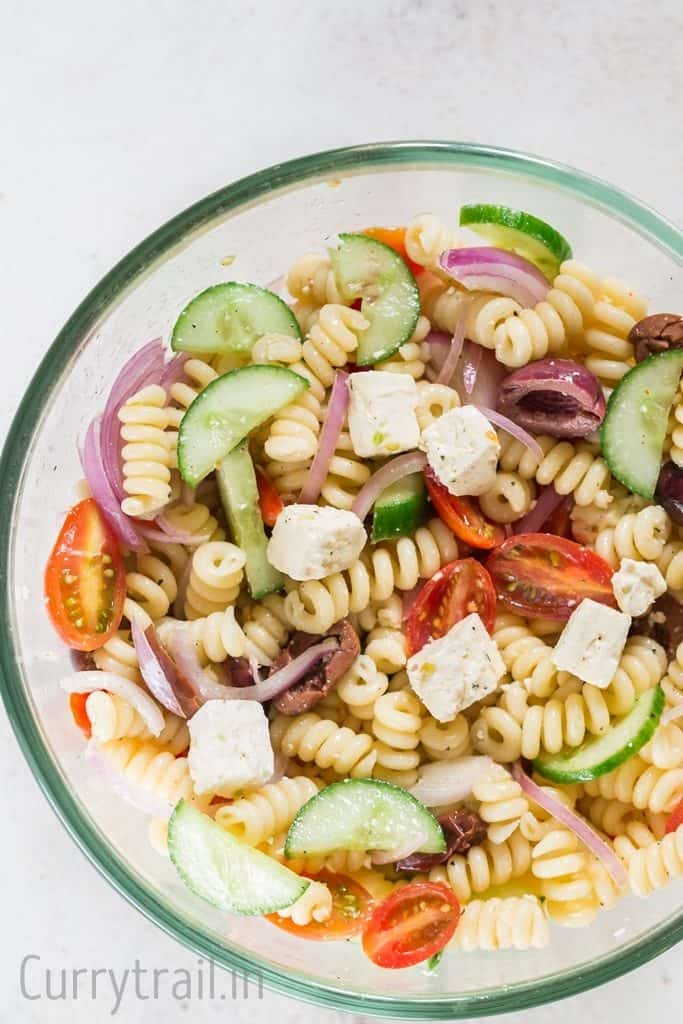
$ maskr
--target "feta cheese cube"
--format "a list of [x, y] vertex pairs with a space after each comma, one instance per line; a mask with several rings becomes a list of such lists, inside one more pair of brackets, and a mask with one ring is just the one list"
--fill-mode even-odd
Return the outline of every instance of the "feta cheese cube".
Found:
[[438, 478], [452, 495], [479, 495], [489, 490], [495, 480], [500, 447], [496, 432], [484, 415], [472, 405], [453, 409], [438, 418], [422, 432], [420, 447], [426, 452], [428, 463]]
[[369, 371], [352, 375], [349, 379], [350, 402], [348, 413], [348, 422], [352, 445], [355, 453], [361, 457], [386, 456], [416, 448], [421, 437], [416, 413], [418, 397], [416, 382], [409, 375], [380, 371]]
[[656, 565], [637, 561], [629, 558], [623, 558], [619, 570], [612, 576], [612, 585], [614, 594], [621, 611], [633, 617], [641, 616], [647, 613], [656, 599], [666, 592], [667, 587], [665, 579]]
[[269, 735], [268, 721], [260, 702], [249, 700], [209, 700], [188, 721], [190, 736], [188, 766], [197, 794], [213, 792], [229, 798], [245, 788], [262, 786], [274, 773], [274, 757]]
[[366, 532], [360, 519], [353, 512], [305, 504], [294, 504], [284, 508], [277, 518], [267, 549], [267, 558], [273, 566], [293, 579], [300, 581], [321, 579], [330, 574], [347, 569], [356, 563], [367, 540]]
[[435, 719], [441, 722], [451, 722], [458, 713], [497, 689], [500, 679], [505, 675], [505, 667], [496, 644], [489, 635], [479, 615], [472, 613], [452, 627], [445, 636], [430, 642], [407, 661], [407, 669], [410, 685]]
[[583, 681], [600, 688], [606, 688], [610, 683], [617, 669], [631, 623], [631, 616], [590, 599], [584, 599], [574, 611], [564, 627], [551, 656], [551, 660], [558, 669], [568, 671]]

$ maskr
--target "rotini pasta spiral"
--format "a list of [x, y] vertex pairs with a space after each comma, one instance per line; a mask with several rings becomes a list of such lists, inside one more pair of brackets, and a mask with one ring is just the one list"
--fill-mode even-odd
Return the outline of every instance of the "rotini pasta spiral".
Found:
[[552, 648], [520, 617], [505, 613], [497, 616], [494, 628], [493, 636], [508, 671], [514, 681], [525, 682], [530, 692], [537, 697], [548, 697], [555, 690], [557, 683], [557, 670], [551, 660]]
[[284, 778], [278, 782], [266, 785], [243, 798], [222, 806], [216, 811], [215, 821], [236, 837], [252, 846], [257, 846], [287, 830], [301, 807], [318, 792], [319, 786], [311, 779], [300, 776], [292, 778]]
[[481, 818], [487, 825], [488, 840], [497, 845], [508, 840], [517, 829], [521, 818], [529, 810], [529, 804], [519, 785], [501, 765], [494, 765], [490, 773], [475, 782], [472, 791], [473, 798], [479, 802], [478, 810]]
[[416, 410], [416, 414], [420, 430], [424, 430], [443, 415], [455, 408], [460, 406], [460, 399], [458, 393], [455, 389], [443, 384], [420, 381], [417, 386], [418, 400]]
[[269, 665], [275, 660], [287, 641], [289, 634], [289, 628], [284, 607], [284, 599], [281, 595], [269, 594], [258, 603], [254, 602], [248, 603], [243, 614], [242, 627], [248, 643], [248, 651], [260, 665]]
[[662, 688], [664, 691], [667, 705], [671, 707], [678, 707], [683, 701], [683, 644], [678, 646], [675, 657], [669, 662], [666, 675], [661, 682]]
[[444, 882], [452, 888], [461, 903], [468, 903], [475, 894], [483, 893], [492, 886], [502, 885], [525, 874], [530, 869], [532, 845], [519, 832], [515, 832], [506, 841], [496, 844], [487, 839], [481, 845], [471, 847], [465, 855], [454, 854], [445, 865], [432, 869], [429, 874], [429, 881]]
[[131, 639], [130, 630], [119, 630], [105, 645], [93, 652], [92, 656], [96, 667], [102, 671], [111, 672], [139, 685], [143, 682], [139, 668], [138, 657]]
[[514, 522], [521, 518], [529, 512], [534, 502], [536, 496], [535, 487], [531, 481], [523, 479], [517, 472], [497, 472], [494, 483], [491, 488], [479, 497], [479, 504], [485, 516], [494, 522], [505, 524]]
[[587, 351], [585, 358], [585, 366], [606, 386], [614, 386], [634, 364], [634, 345], [629, 339], [629, 333], [636, 322], [644, 316], [647, 310], [647, 302], [633, 293], [627, 296], [623, 289], [616, 288], [617, 304], [622, 296], [629, 308], [623, 308], [608, 299], [602, 299], [595, 304], [591, 321], [585, 332], [584, 341]]
[[562, 827], [556, 827], [542, 838], [532, 849], [532, 874], [541, 881], [542, 893], [546, 900], [545, 909], [548, 916], [559, 924], [570, 926], [580, 926], [592, 920], [598, 908], [593, 885], [589, 871], [589, 855], [581, 848], [577, 835]]
[[364, 316], [358, 311], [336, 303], [331, 303], [323, 306], [315, 323], [310, 330], [302, 348], [303, 361], [321, 384], [325, 387], [330, 387], [334, 380], [334, 369], [346, 364], [350, 356], [358, 347], [358, 334], [363, 332], [369, 325]]
[[376, 702], [388, 689], [388, 680], [387, 675], [380, 671], [369, 654], [365, 653], [358, 656], [354, 663], [339, 681], [336, 688], [336, 693], [357, 719], [364, 721], [372, 721]]
[[295, 757], [304, 762], [314, 762], [322, 769], [332, 768], [338, 775], [348, 775], [353, 778], [368, 777], [372, 774], [377, 758], [374, 741], [368, 734], [356, 734], [350, 728], [342, 727], [313, 713], [290, 717], [277, 715], [271, 724], [271, 737], [275, 750], [280, 749], [285, 756]]
[[458, 714], [452, 721], [444, 723], [438, 721], [430, 715], [424, 718], [418, 735], [422, 749], [429, 760], [451, 760], [460, 757], [469, 752], [470, 744], [470, 726], [464, 715]]
[[202, 663], [222, 663], [229, 657], [238, 658], [248, 656], [253, 653], [246, 636], [236, 619], [234, 607], [230, 606], [223, 611], [219, 611], [185, 622], [170, 618], [163, 620], [158, 624], [157, 629], [160, 639], [165, 645], [172, 646], [171, 639], [176, 630], [185, 631], [191, 638], [196, 647], [199, 658]]
[[644, 898], [670, 881], [683, 875], [683, 826], [679, 826], [674, 832], [664, 836], [661, 840], [634, 852], [627, 863], [630, 887], [633, 893]]
[[[225, 539], [225, 532], [207, 505], [198, 501], [192, 501], [188, 503], [180, 502], [164, 513], [169, 529], [177, 530], [190, 535], [194, 546], [211, 541], [221, 541]], [[167, 552], [170, 546], [166, 545], [162, 550]]]
[[375, 368], [381, 371], [408, 374], [418, 381], [424, 376], [429, 355], [429, 346], [425, 344], [425, 340], [430, 331], [431, 325], [426, 317], [420, 316], [410, 340], [403, 345], [391, 357], [376, 364]]
[[550, 938], [547, 922], [541, 902], [533, 894], [519, 897], [497, 898], [473, 901], [466, 906], [450, 945], [463, 952], [504, 950], [509, 949], [522, 950], [543, 948], [548, 945]]
[[174, 573], [163, 560], [153, 555], [136, 555], [136, 568], [126, 574], [126, 589], [127, 595], [124, 605], [124, 616], [130, 622], [137, 620], [144, 630], [153, 622], [166, 616], [177, 595], [177, 583]]
[[358, 563], [344, 573], [337, 573], [318, 581], [309, 581], [292, 585], [285, 599], [285, 615], [293, 628], [320, 635], [328, 631], [334, 622], [353, 613], [360, 613], [373, 601], [387, 600], [395, 589], [408, 590], [415, 586], [420, 578], [430, 578], [439, 568], [458, 557], [457, 543], [449, 529], [437, 518], [425, 526], [418, 529], [413, 538], [404, 537], [391, 544], [367, 547]]
[[683, 768], [664, 770], [648, 764], [637, 754], [618, 768], [584, 785], [585, 791], [589, 796], [601, 796], [607, 799], [616, 799], [622, 802], [631, 804], [638, 810], [648, 809], [656, 813], [669, 812], [683, 795]]
[[183, 367], [185, 379], [172, 385], [169, 390], [170, 396], [175, 403], [183, 409], [187, 409], [202, 390], [210, 383], [217, 378], [218, 374], [207, 362], [198, 358], [192, 358], [187, 361]]
[[239, 593], [246, 558], [240, 547], [225, 541], [203, 543], [198, 547], [192, 557], [191, 570], [185, 596], [185, 614], [188, 619], [195, 619], [223, 610], [235, 601]]
[[332, 910], [332, 895], [328, 886], [321, 882], [312, 880], [304, 892], [291, 906], [278, 911], [278, 916], [291, 919], [296, 926], [304, 926], [309, 924], [313, 921], [322, 922], [330, 917]]
[[570, 443], [541, 435], [537, 440], [544, 454], [543, 460], [539, 463], [535, 455], [514, 438], [502, 435], [499, 469], [505, 472], [516, 472], [522, 479], [535, 480], [538, 485], [545, 486], [552, 483], [559, 494], [566, 495], [572, 494], [578, 506], [593, 504], [601, 508], [606, 508], [613, 498], [610, 492], [611, 475], [605, 461], [596, 451], [595, 447], [587, 442]]
[[167, 712], [164, 715], [165, 726], [159, 736], [153, 737], [140, 715], [131, 705], [120, 696], [100, 691], [94, 691], [87, 696], [86, 709], [91, 725], [93, 739], [100, 744], [124, 738], [151, 740], [159, 747], [166, 749], [174, 755], [184, 752], [189, 747], [189, 733], [184, 720]]
[[364, 460], [355, 454], [347, 424], [345, 421], [344, 429], [340, 432], [334, 453], [329, 464], [329, 471], [321, 489], [321, 496], [324, 503], [338, 509], [350, 510], [357, 494], [370, 477], [371, 470]]
[[381, 671], [390, 674], [394, 674], [405, 666], [408, 657], [407, 644], [407, 639], [401, 630], [393, 627], [376, 626], [368, 634], [366, 638], [366, 653], [370, 656]]
[[664, 724], [660, 724], [651, 740], [639, 751], [639, 756], [648, 763], [665, 770], [676, 768], [683, 766], [683, 731], [674, 721]]
[[655, 641], [647, 637], [633, 636], [628, 640], [624, 649], [616, 672], [608, 687], [602, 691], [608, 708], [611, 714], [617, 716], [627, 714], [638, 696], [656, 685], [661, 679], [667, 667], [667, 659], [663, 648]]
[[186, 757], [177, 757], [169, 751], [161, 751], [154, 743], [125, 738], [104, 743], [99, 748], [120, 772], [132, 782], [171, 805], [175, 805], [180, 799], [192, 799], [193, 788]]
[[175, 436], [166, 432], [171, 422], [170, 412], [166, 407], [167, 395], [164, 389], [157, 385], [149, 385], [130, 397], [119, 409], [118, 416], [121, 423], [121, 438], [125, 442], [122, 450], [123, 468], [123, 487], [128, 496], [120, 503], [124, 513], [137, 518], [150, 518], [167, 505], [171, 497], [171, 467], [173, 463], [172, 453], [175, 449]]
[[266, 334], [256, 342], [252, 351], [252, 362], [284, 365], [308, 379], [309, 389], [293, 402], [277, 413], [270, 425], [264, 447], [265, 455], [275, 463], [300, 463], [312, 459], [317, 449], [322, 413], [323, 386], [302, 361], [303, 345], [300, 341], [284, 335]]
[[375, 746], [376, 758], [375, 776], [406, 787], [413, 785], [417, 779], [417, 767], [420, 761], [418, 748], [423, 709], [417, 696], [409, 689], [395, 692], [388, 692], [378, 698], [375, 703], [371, 729], [378, 742]]
[[297, 260], [290, 269], [287, 276], [287, 289], [293, 298], [316, 307], [320, 307], [330, 303], [342, 303], [343, 301], [337, 287], [329, 256], [327, 254], [309, 253]]
[[662, 506], [652, 505], [637, 512], [623, 515], [615, 527], [607, 527], [598, 532], [594, 545], [596, 551], [613, 568], [618, 568], [622, 558], [655, 562], [661, 557], [671, 532], [671, 521]]
[[423, 214], [414, 218], [408, 225], [405, 232], [405, 247], [407, 255], [414, 263], [426, 268], [439, 268], [439, 258], [444, 251], [457, 247], [461, 244], [459, 235], [448, 228], [434, 216], [430, 214]]

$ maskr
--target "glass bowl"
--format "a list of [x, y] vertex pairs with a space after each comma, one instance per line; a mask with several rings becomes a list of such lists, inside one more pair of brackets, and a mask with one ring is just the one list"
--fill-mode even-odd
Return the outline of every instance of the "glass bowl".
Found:
[[58, 679], [71, 665], [43, 612], [42, 569], [66, 509], [74, 502], [79, 469], [76, 440], [99, 408], [122, 361], [152, 336], [166, 336], [185, 302], [207, 285], [231, 278], [266, 283], [281, 275], [298, 255], [319, 248], [340, 230], [354, 231], [371, 224], [398, 224], [425, 210], [455, 225], [460, 204], [482, 201], [526, 209], [551, 222], [571, 240], [576, 255], [606, 274], [623, 277], [648, 295], [654, 310], [678, 309], [683, 288], [683, 234], [656, 214], [612, 187], [570, 169], [512, 152], [462, 144], [420, 142], [385, 144], [332, 151], [281, 164], [229, 185], [178, 215], [128, 254], [81, 303], [45, 356], [24, 398], [10, 432], [2, 460], [0, 542], [0, 652], [6, 708], [25, 755], [52, 806], [83, 851], [130, 902], [179, 941], [228, 968], [260, 972], [265, 985], [298, 998], [339, 1009], [394, 1018], [449, 1019], [516, 1010], [576, 993], [622, 974], [660, 953], [683, 936], [680, 890], [670, 888], [645, 901], [625, 900], [580, 934], [554, 928], [550, 948], [533, 953], [447, 954], [439, 970], [430, 974], [424, 967], [392, 972], [373, 967], [355, 943], [308, 943], [290, 936], [259, 919], [228, 917], [195, 898], [179, 881], [171, 865], [149, 847], [144, 816], [116, 798], [83, 764], [83, 741], [73, 725]]

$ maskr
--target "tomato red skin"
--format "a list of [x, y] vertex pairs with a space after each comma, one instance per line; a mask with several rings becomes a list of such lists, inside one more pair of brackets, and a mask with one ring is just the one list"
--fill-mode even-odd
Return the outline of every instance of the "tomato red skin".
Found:
[[[315, 874], [305, 873], [305, 877], [324, 883], [331, 889], [333, 896], [333, 908], [331, 918], [324, 922], [311, 921], [307, 926], [295, 925], [290, 919], [281, 917], [276, 913], [268, 915], [265, 918], [283, 930], [302, 938], [315, 941], [327, 941], [351, 938], [361, 932], [375, 904], [369, 892], [356, 881], [344, 875], [324, 870]], [[352, 918], [339, 909], [339, 892], [341, 888], [352, 895], [358, 903], [357, 912]]]
[[544, 525], [544, 532], [569, 539], [572, 539], [571, 522], [571, 513], [574, 503], [572, 496], [570, 495], [559, 504], [551, 514]]
[[[101, 513], [94, 499], [90, 498], [79, 503], [68, 512], [49, 559], [45, 572], [45, 590], [47, 610], [54, 627], [64, 642], [72, 649], [87, 652], [98, 649], [110, 640], [120, 625], [126, 593], [125, 570], [117, 539]], [[65, 602], [67, 594], [80, 598], [84, 595], [83, 583], [87, 581], [86, 596], [92, 597], [98, 574], [100, 579], [100, 591], [105, 587], [108, 594], [106, 619], [108, 628], [98, 631], [76, 626], [74, 616], [70, 618]]]
[[273, 527], [277, 518], [284, 507], [282, 500], [270, 478], [260, 469], [256, 467], [256, 475], [259, 499], [259, 506], [262, 519], [265, 525], [269, 527]]
[[670, 814], [666, 824], [665, 830], [666, 834], [675, 832], [683, 823], [683, 797], [675, 806]]
[[399, 254], [406, 264], [414, 276], [421, 272], [424, 268], [412, 261], [409, 257], [406, 250], [405, 243], [406, 227], [394, 227], [390, 228], [377, 226], [367, 228], [361, 233], [383, 243]]
[[[460, 904], [451, 889], [440, 883], [416, 882], [395, 891], [375, 908], [363, 932], [362, 944], [364, 952], [377, 966], [390, 969], [405, 968], [427, 960], [445, 947], [452, 937], [459, 922], [461, 911]], [[420, 943], [418, 934], [418, 945], [411, 948], [409, 944], [411, 918], [421, 915], [423, 929], [427, 926], [426, 903], [432, 908], [433, 923], [441, 926], [433, 936]]]
[[71, 693], [69, 699], [70, 709], [75, 723], [88, 739], [91, 735], [91, 723], [87, 711], [86, 704], [89, 694], [85, 693]]
[[566, 621], [584, 598], [589, 598], [616, 609], [616, 602], [611, 586], [612, 569], [601, 557], [574, 541], [548, 533], [531, 533], [511, 536], [487, 558], [486, 566], [490, 574], [501, 606], [509, 611], [529, 617], [538, 617]]
[[[416, 598], [407, 617], [405, 628], [410, 656], [418, 652], [428, 641], [444, 635], [451, 627], [475, 610], [479, 614], [488, 632], [492, 634], [496, 612], [496, 592], [486, 568], [473, 558], [457, 560], [446, 565], [427, 581]], [[465, 580], [465, 586], [461, 594], [457, 593], [458, 581]], [[445, 608], [441, 608], [445, 600]]]
[[425, 484], [430, 498], [439, 517], [451, 530], [457, 538], [475, 549], [490, 550], [500, 545], [505, 539], [505, 530], [500, 525], [489, 523], [481, 512], [475, 499], [467, 497], [457, 497], [451, 494], [435, 475], [430, 466], [424, 470]]

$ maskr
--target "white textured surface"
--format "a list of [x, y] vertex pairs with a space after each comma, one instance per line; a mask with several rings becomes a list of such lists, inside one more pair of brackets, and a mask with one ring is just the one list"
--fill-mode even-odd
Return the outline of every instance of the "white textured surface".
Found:
[[[0, 10], [0, 145], [1, 343], [4, 358], [0, 437], [42, 352], [74, 306], [107, 269], [147, 233], [196, 198], [250, 171], [303, 153], [355, 142], [404, 138], [447, 138], [488, 142], [543, 154], [609, 179], [680, 222], [683, 218], [681, 107], [683, 17], [679, 0], [580, 0], [561, 2], [462, 0], [344, 0], [344, 4], [230, 0], [94, 3], [83, 0], [4, 0]], [[18, 751], [5, 718], [0, 713], [0, 774], [7, 803], [0, 852], [3, 921], [0, 931], [0, 1021], [93, 1023], [110, 1019], [112, 1004], [108, 994], [93, 1004], [83, 984], [76, 1000], [26, 1002], [19, 994], [18, 963], [31, 951], [48, 967], [126, 967], [138, 956], [147, 967], [192, 968], [196, 960], [126, 905], [84, 860], [50, 813]], [[555, 1006], [509, 1016], [512, 1024], [549, 1024], [560, 1013], [564, 1024], [679, 1020], [683, 988], [680, 948], [618, 982]], [[343, 1018], [268, 994], [261, 1000], [181, 1002], [165, 988], [157, 1001], [124, 1000], [118, 1018], [133, 1022], [277, 1020], [327, 1023]]]

